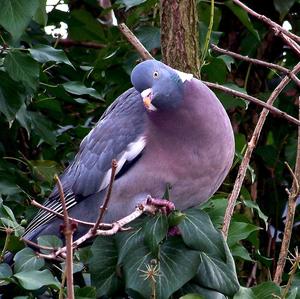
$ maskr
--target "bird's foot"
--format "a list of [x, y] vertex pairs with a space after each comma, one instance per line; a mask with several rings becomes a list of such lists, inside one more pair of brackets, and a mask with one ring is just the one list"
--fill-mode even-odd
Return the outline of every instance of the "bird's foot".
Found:
[[160, 209], [163, 213], [168, 214], [169, 214], [176, 209], [174, 203], [168, 200], [164, 199], [159, 199], [153, 198], [150, 196], [148, 196], [146, 202], [146, 204], [152, 205]]

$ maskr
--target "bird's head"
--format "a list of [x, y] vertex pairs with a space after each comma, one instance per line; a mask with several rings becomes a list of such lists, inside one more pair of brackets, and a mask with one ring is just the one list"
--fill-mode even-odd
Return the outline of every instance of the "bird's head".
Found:
[[156, 60], [147, 60], [137, 65], [133, 70], [131, 76], [131, 81], [136, 90], [140, 92], [145, 106], [149, 111], [175, 109], [183, 102], [183, 84], [185, 80], [190, 80], [193, 76], [190, 74], [186, 74], [176, 70]]

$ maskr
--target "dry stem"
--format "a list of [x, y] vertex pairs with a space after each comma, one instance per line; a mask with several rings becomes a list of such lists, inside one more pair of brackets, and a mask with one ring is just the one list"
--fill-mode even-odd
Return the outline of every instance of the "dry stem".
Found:
[[123, 35], [126, 37], [130, 44], [134, 46], [134, 47], [143, 59], [146, 60], [153, 59], [152, 55], [151, 55], [137, 38], [126, 25], [127, 24], [122, 23], [118, 26]]
[[[208, 87], [217, 89], [229, 94], [245, 99], [258, 105], [264, 107], [264, 109], [268, 110], [274, 114], [291, 122], [299, 126], [300, 125], [300, 121], [286, 113], [277, 108], [272, 106], [273, 105], [262, 101], [255, 97], [234, 90], [218, 84], [205, 81], [201, 81], [208, 86]], [[295, 68], [294, 70], [290, 72], [295, 74]], [[289, 79], [289, 76], [285, 77]], [[276, 87], [278, 88], [280, 84]], [[285, 84], [283, 87], [287, 86]], [[300, 69], [296, 71], [300, 71]]]
[[[285, 265], [292, 233], [293, 226], [296, 207], [296, 201], [300, 193], [299, 187], [300, 175], [300, 127], [298, 127], [298, 135], [297, 150], [297, 154], [295, 166], [295, 173], [289, 168], [293, 178], [293, 182], [291, 190], [289, 193], [288, 202], [288, 206], [286, 219], [285, 228], [278, 261], [274, 278], [274, 282], [279, 285], [282, 280], [282, 276], [284, 269]], [[299, 120], [300, 118], [300, 98], [299, 100]]]
[[[261, 113], [253, 134], [247, 148], [239, 169], [237, 177], [235, 181], [233, 189], [228, 199], [228, 203], [224, 217], [224, 220], [222, 230], [225, 239], [227, 237], [230, 223], [236, 201], [241, 189], [246, 173], [247, 168], [249, 164], [252, 153], [257, 144], [258, 140], [264, 124], [269, 111], [268, 109], [264, 108]], [[274, 101], [275, 101], [279, 94], [289, 82], [290, 80], [289, 76], [285, 76], [284, 78], [271, 94], [267, 102], [268, 105], [273, 105]], [[300, 62], [293, 69], [290, 73], [297, 74], [300, 70]]]
[[299, 43], [300, 41], [300, 37], [286, 30], [281, 26], [275, 22], [263, 15], [259, 14], [238, 0], [233, 0], [234, 3], [240, 6], [244, 10], [255, 17], [262, 21], [270, 26], [273, 31], [277, 34], [280, 32]]
[[[107, 236], [116, 234], [118, 231], [122, 231], [129, 230], [125, 226], [142, 215], [142, 214], [147, 213], [154, 214], [158, 208], [152, 205], [148, 204], [140, 204], [132, 213], [125, 217], [111, 224], [101, 224], [101, 226], [110, 229], [97, 229], [95, 233], [92, 232], [92, 228], [85, 234], [72, 243], [72, 249], [77, 248], [86, 241], [95, 237], [96, 236]], [[40, 245], [28, 240], [23, 239], [23, 241], [39, 249], [45, 249], [53, 251], [49, 254], [43, 254], [39, 253], [39, 256], [48, 259], [55, 259], [55, 260], [68, 257], [67, 246], [63, 247], [58, 249]], [[55, 211], [49, 210], [50, 213]]]
[[300, 87], [300, 81], [295, 74], [291, 73], [292, 72], [288, 69], [282, 66], [257, 59], [251, 58], [247, 56], [244, 56], [234, 52], [224, 49], [221, 48], [216, 45], [212, 44], [211, 47], [213, 51], [227, 55], [228, 55], [237, 59], [242, 60], [247, 62], [264, 66], [273, 69], [275, 69], [283, 73], [288, 75], [294, 80], [296, 84]]
[[74, 228], [73, 230], [72, 224], [68, 216], [68, 213], [65, 200], [63, 188], [58, 176], [54, 176], [57, 181], [58, 188], [60, 196], [60, 198], [63, 210], [64, 220], [64, 225], [63, 232], [65, 236], [66, 250], [66, 266], [65, 264], [66, 270], [67, 292], [68, 299], [74, 299], [75, 297], [74, 292], [73, 271], [73, 234]]
[[100, 211], [99, 216], [95, 223], [95, 224], [91, 230], [91, 232], [95, 234], [100, 224], [107, 209], [111, 195], [112, 190], [117, 168], [117, 160], [113, 159], [111, 165], [111, 175], [109, 184], [103, 205], [100, 207]]

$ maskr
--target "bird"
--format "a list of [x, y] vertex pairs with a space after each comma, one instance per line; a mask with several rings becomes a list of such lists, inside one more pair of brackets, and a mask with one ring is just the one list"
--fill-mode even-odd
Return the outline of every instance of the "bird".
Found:
[[[78, 152], [74, 159], [60, 176], [69, 216], [86, 222], [95, 222], [109, 185], [112, 169], [111, 163], [114, 158], [117, 162], [116, 176], [113, 186], [108, 208], [102, 221], [109, 223], [116, 221], [128, 215], [150, 195], [155, 198], [161, 198], [166, 190], [166, 185], [170, 186], [170, 199], [178, 210], [184, 210], [207, 201], [218, 189], [227, 175], [232, 165], [235, 149], [234, 136], [230, 120], [222, 104], [211, 90], [193, 75], [176, 70], [155, 59], [143, 61], [135, 66], [131, 74], [132, 87], [119, 96], [106, 110], [96, 125], [82, 141]], [[23, 238], [35, 242], [40, 235], [54, 235], [64, 238], [59, 229], [64, 220], [44, 210], [40, 210], [25, 230]], [[58, 188], [56, 187], [45, 202], [44, 206], [58, 213], [63, 214]], [[88, 231], [88, 227], [79, 223], [74, 235], [74, 241]]]

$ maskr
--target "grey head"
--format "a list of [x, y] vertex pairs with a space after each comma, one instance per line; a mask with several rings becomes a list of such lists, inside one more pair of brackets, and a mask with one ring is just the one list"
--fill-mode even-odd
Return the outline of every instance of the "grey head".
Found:
[[173, 109], [179, 107], [183, 100], [183, 81], [178, 71], [156, 60], [147, 60], [137, 65], [133, 70], [131, 76], [131, 81], [136, 90], [141, 93], [145, 106], [149, 111]]

